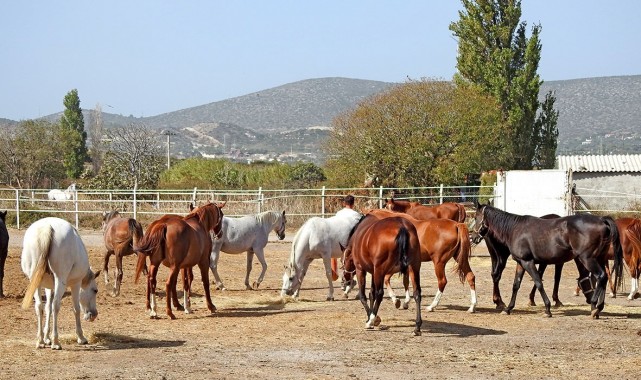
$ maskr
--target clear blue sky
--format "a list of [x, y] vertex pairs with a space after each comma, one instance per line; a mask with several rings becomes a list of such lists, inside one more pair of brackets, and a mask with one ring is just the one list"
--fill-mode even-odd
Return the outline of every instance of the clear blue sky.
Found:
[[[78, 88], [82, 108], [92, 109], [100, 102], [104, 112], [137, 116], [151, 116], [239, 96], [308, 78], [343, 77], [395, 82], [423, 78], [451, 79], [455, 71], [457, 43], [448, 28], [450, 22], [458, 20], [459, 0], [370, 1], [358, 0], [290, 0], [133, 1], [115, 0], [25, 1], [2, 1], [0, 29], [0, 117], [16, 120], [35, 118], [64, 110], [62, 100], [69, 89]], [[610, 2], [591, 0], [522, 0], [523, 20], [529, 24], [541, 23], [543, 47], [539, 73], [545, 81], [592, 77], [641, 74], [641, 0], [621, 0]]]

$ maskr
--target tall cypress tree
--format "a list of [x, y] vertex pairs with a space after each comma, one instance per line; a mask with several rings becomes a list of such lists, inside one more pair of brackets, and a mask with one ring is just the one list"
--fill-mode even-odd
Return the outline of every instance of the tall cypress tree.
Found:
[[63, 163], [68, 177], [76, 179], [82, 174], [84, 167], [84, 163], [89, 159], [86, 145], [87, 135], [84, 126], [84, 120], [77, 89], [72, 89], [64, 98], [64, 102], [65, 110], [60, 121], [61, 125], [62, 140], [64, 145], [64, 158]]
[[[531, 169], [536, 160], [537, 152], [555, 152], [557, 140], [548, 138], [558, 132], [556, 128], [556, 118], [548, 118], [545, 124], [540, 119], [543, 115], [538, 97], [542, 81], [537, 73], [541, 50], [539, 38], [541, 26], [536, 24], [532, 27], [530, 39], [526, 37], [526, 22], [520, 22], [521, 14], [521, 0], [462, 0], [464, 10], [459, 11], [459, 21], [450, 24], [450, 29], [459, 40], [457, 63], [458, 72], [455, 77], [458, 85], [475, 85], [495, 97], [500, 104], [504, 119], [509, 126], [508, 135], [504, 136], [508, 150], [504, 169]], [[551, 93], [546, 96], [548, 111], [552, 110], [555, 98]], [[544, 124], [547, 130], [540, 131]], [[544, 161], [549, 166], [549, 160]]]

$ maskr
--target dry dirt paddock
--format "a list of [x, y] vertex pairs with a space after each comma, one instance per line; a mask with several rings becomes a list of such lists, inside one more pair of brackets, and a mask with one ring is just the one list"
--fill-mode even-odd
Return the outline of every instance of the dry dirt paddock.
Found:
[[[380, 311], [383, 329], [368, 331], [364, 329], [366, 314], [357, 299], [325, 301], [327, 285], [320, 260], [313, 263], [304, 282], [300, 300], [283, 302], [279, 296], [284, 265], [288, 260], [291, 242], [270, 242], [266, 248], [269, 269], [260, 291], [243, 290], [245, 257], [223, 254], [220, 261], [220, 271], [228, 290], [212, 292], [218, 312], [211, 316], [206, 309], [199, 274], [194, 286], [194, 314], [177, 313], [177, 319], [172, 321], [162, 314], [162, 319], [150, 320], [144, 306], [145, 283], [133, 284], [134, 258], [125, 258], [125, 276], [121, 295], [117, 298], [109, 297], [101, 278], [98, 299], [99, 317], [94, 323], [82, 322], [89, 344], [82, 347], [75, 343], [74, 326], [69, 297], [63, 299], [60, 327], [63, 351], [35, 348], [35, 311], [21, 309], [20, 305], [27, 282], [20, 269], [21, 231], [10, 231], [11, 241], [5, 276], [5, 299], [0, 299], [1, 342], [0, 357], [0, 379], [60, 378], [99, 379], [178, 379], [259, 378], [311, 379], [358, 378], [472, 378], [476, 379], [539, 378], [638, 378], [641, 349], [641, 300], [628, 301], [622, 292], [616, 299], [608, 298], [601, 319], [591, 320], [588, 306], [571, 294], [576, 282], [576, 268], [566, 265], [560, 295], [566, 306], [554, 309], [552, 318], [545, 318], [541, 307], [526, 306], [526, 294], [533, 282], [525, 280], [514, 313], [508, 316], [497, 313], [491, 301], [490, 261], [482, 247], [476, 247], [471, 264], [476, 274], [479, 305], [476, 314], [468, 314], [469, 290], [452, 274], [439, 308], [431, 314], [423, 310], [422, 336], [412, 336], [415, 305], [408, 310], [397, 310], [386, 297]], [[93, 268], [101, 267], [103, 250], [100, 232], [82, 231]], [[425, 307], [434, 295], [436, 282], [431, 264], [425, 263], [421, 272]], [[509, 263], [501, 286], [504, 298], [510, 294], [514, 263]], [[553, 270], [548, 270], [545, 285], [551, 291]], [[164, 284], [168, 270], [159, 271], [159, 285]], [[259, 264], [255, 262], [251, 282], [258, 275]], [[162, 299], [164, 303], [164, 286], [159, 286]], [[400, 281], [395, 277], [394, 284], [399, 288]], [[295, 231], [287, 231], [290, 239]]]

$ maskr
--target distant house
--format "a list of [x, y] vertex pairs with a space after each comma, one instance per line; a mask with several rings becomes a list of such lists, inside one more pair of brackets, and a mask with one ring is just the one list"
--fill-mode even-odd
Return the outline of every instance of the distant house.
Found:
[[[557, 156], [556, 167], [563, 170], [571, 171], [576, 193], [583, 204], [583, 208], [594, 210], [612, 211], [621, 210], [634, 210], [641, 211], [641, 155], [579, 155]], [[576, 205], [575, 210], [580, 211], [582, 205]]]

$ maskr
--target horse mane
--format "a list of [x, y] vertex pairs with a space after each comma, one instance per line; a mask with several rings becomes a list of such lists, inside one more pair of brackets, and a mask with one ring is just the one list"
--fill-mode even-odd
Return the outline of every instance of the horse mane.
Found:
[[271, 225], [273, 225], [276, 221], [280, 219], [281, 212], [273, 210], [269, 211], [265, 211], [255, 215], [256, 220], [261, 224], [265, 221], [266, 221]]
[[365, 220], [365, 218], [369, 216], [372, 217], [371, 215], [367, 214], [361, 216], [358, 222], [354, 225], [350, 231], [349, 235], [348, 233], [347, 244], [348, 244], [359, 225]]
[[523, 216], [509, 213], [501, 210], [489, 205], [484, 205], [484, 218], [490, 223], [487, 223], [489, 229], [497, 240], [504, 243], [510, 240], [511, 232], [517, 224], [521, 223], [526, 218]]

